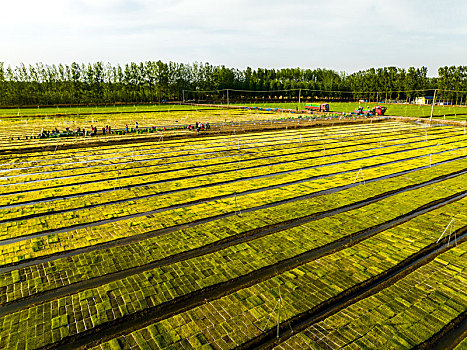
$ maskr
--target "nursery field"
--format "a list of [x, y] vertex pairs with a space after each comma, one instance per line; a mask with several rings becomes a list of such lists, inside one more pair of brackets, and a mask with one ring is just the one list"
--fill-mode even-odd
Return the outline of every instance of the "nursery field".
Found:
[[[32, 117], [18, 117], [0, 118], [0, 149], [20, 148], [43, 145], [52, 145], [59, 148], [67, 144], [76, 144], [76, 138], [58, 137], [53, 137], [45, 139], [36, 139], [43, 130], [51, 131], [57, 128], [61, 133], [67, 128], [72, 131], [81, 128], [90, 131], [92, 126], [97, 127], [98, 134], [102, 134], [102, 127], [109, 126], [115, 132], [100, 136], [99, 141], [109, 142], [122, 139], [121, 135], [114, 134], [118, 131], [125, 131], [127, 124], [130, 129], [135, 129], [135, 122], [139, 124], [139, 133], [127, 133], [126, 138], [132, 136], [137, 138], [148, 134], [145, 130], [158, 133], [164, 127], [171, 130], [165, 130], [163, 134], [178, 134], [187, 135], [187, 125], [194, 125], [198, 122], [216, 124], [219, 128], [228, 127], [233, 124], [238, 125], [246, 122], [253, 123], [266, 120], [280, 120], [290, 117], [286, 114], [239, 110], [207, 110], [202, 107], [181, 106], [189, 110], [166, 111], [139, 113], [107, 113], [56, 116], [52, 115], [40, 115]], [[84, 137], [78, 142], [81, 144], [96, 141], [90, 137]]]
[[[208, 109], [203, 107], [198, 109], [188, 106], [191, 110], [164, 111], [139, 113], [112, 113], [69, 115], [39, 115], [31, 117], [16, 117], [0, 118], [0, 153], [14, 155], [13, 149], [19, 152], [39, 150], [56, 150], [66, 148], [81, 148], [87, 145], [107, 145], [120, 143], [137, 142], [139, 140], [161, 140], [169, 138], [185, 138], [207, 134], [245, 133], [251, 131], [308, 127], [314, 127], [325, 124], [335, 124], [378, 122], [382, 119], [362, 117], [330, 115], [315, 115], [304, 113], [293, 113], [289, 111], [277, 111], [212, 108]], [[204, 125], [200, 131], [195, 128], [199, 125]], [[209, 123], [209, 130], [205, 127]]]
[[[41, 123], [74, 125], [91, 120], [67, 117], [34, 119], [1, 121], [0, 136], [10, 129], [23, 133], [20, 139], [0, 138], [0, 348], [5, 349], [265, 349], [412, 349], [463, 349], [467, 341], [467, 136], [463, 127], [420, 125], [387, 121], [307, 127], [289, 127], [283, 114], [259, 114], [253, 111], [218, 111], [164, 112], [139, 116], [140, 125], [204, 122], [228, 126], [233, 120], [279, 128], [250, 133], [242, 123], [239, 129], [222, 133], [196, 133], [177, 128], [163, 133], [178, 137], [143, 138], [141, 133], [44, 140], [24, 138], [25, 133], [34, 133]], [[134, 124], [135, 114], [95, 116], [91, 123]], [[111, 141], [118, 138], [120, 143], [93, 143], [88, 140]]]
[[[429, 118], [431, 114], [432, 105], [403, 104], [384, 104], [373, 102], [365, 103], [367, 102], [321, 102], [324, 103], [329, 103], [330, 112], [345, 113], [351, 113], [359, 107], [366, 109], [367, 107], [373, 108], [379, 105], [384, 105], [387, 109], [386, 115], [393, 116], [413, 117], [422, 118]], [[443, 105], [437, 105], [433, 107], [433, 118], [442, 119], [466, 121], [467, 119], [467, 106]], [[259, 103], [253, 103], [252, 106], [267, 107], [271, 108], [298, 109], [298, 102], [288, 103]], [[300, 106], [302, 110], [307, 102], [303, 100]], [[316, 101], [315, 101], [312, 103], [321, 103]]]

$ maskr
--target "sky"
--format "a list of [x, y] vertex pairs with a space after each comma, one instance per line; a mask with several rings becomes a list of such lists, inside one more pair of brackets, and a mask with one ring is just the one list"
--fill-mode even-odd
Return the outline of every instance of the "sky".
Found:
[[279, 68], [293, 67], [308, 68], [326, 68], [348, 73], [375, 67], [395, 66], [403, 68], [427, 66], [429, 76], [436, 76], [438, 66], [467, 65], [467, 22], [464, 17], [467, 12], [467, 1], [459, 0], [434, 1], [430, 0], [198, 0], [18, 0], [1, 2], [0, 39], [0, 62], [14, 66], [22, 62], [27, 65], [41, 62], [46, 64], [102, 62], [116, 64], [158, 60], [184, 63], [203, 62], [241, 69], [248, 67]]

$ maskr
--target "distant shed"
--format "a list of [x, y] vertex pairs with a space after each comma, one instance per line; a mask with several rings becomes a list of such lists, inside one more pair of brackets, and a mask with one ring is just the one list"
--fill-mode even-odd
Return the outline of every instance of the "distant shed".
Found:
[[414, 102], [416, 103], [414, 104], [424, 105], [428, 104], [432, 104], [434, 96], [423, 96], [421, 97], [416, 97]]

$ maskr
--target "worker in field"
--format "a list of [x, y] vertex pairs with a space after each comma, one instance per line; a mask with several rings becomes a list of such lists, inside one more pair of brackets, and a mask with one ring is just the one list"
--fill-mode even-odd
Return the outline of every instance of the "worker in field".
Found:
[[138, 129], [138, 125], [139, 126], [137, 121], [136, 123], [135, 121], [135, 128]]

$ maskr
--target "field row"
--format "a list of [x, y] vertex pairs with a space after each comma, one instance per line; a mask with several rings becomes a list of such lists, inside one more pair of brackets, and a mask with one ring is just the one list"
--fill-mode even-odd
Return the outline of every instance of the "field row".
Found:
[[[306, 159], [307, 152], [311, 152], [308, 157], [323, 157], [326, 151], [322, 143], [308, 147], [297, 143], [293, 146], [285, 150], [275, 145], [268, 149], [253, 147], [255, 152], [250, 155], [241, 155], [236, 149], [227, 153], [222, 153], [216, 156], [203, 157], [199, 154], [190, 159], [189, 165], [185, 159], [171, 159], [167, 156], [163, 159], [158, 159], [155, 163], [148, 166], [143, 166], [133, 163], [131, 168], [87, 174], [81, 174], [79, 178], [65, 175], [73, 175], [73, 171], [67, 171], [60, 177], [53, 176], [50, 180], [44, 179], [40, 181], [28, 182], [18, 177], [5, 177], [7, 182], [2, 190], [4, 194], [37, 191], [47, 189], [55, 189], [60, 187], [116, 180], [122, 181], [122, 186], [133, 179], [138, 179], [142, 176], [153, 176], [158, 175], [158, 180], [161, 181], [168, 177], [174, 172], [173, 178], [182, 178], [187, 176], [186, 171], [197, 171], [194, 175], [199, 175], [220, 172], [226, 164], [231, 167], [226, 170], [247, 168], [295, 160]], [[440, 142], [444, 143], [463, 139], [464, 135], [444, 134], [433, 139], [422, 143], [418, 138], [419, 147], [426, 147]], [[385, 145], [380, 151], [381, 145], [377, 144], [361, 147], [345, 147], [344, 152], [375, 149], [382, 153], [389, 146], [398, 147], [398, 142], [391, 145]], [[343, 150], [332, 148], [327, 150], [330, 155], [334, 154], [339, 155]], [[400, 147], [404, 147], [405, 143], [399, 139]], [[285, 158], [288, 154], [293, 159]], [[194, 165], [199, 169], [193, 169]], [[49, 174], [56, 175], [55, 172]]]
[[[423, 156], [429, 156], [431, 161], [434, 156], [430, 148], [424, 148], [412, 150], [403, 148], [402, 150], [380, 155], [381, 149], [367, 153], [356, 153], [354, 162], [350, 160], [348, 155], [335, 159], [329, 156], [331, 165], [327, 166], [316, 159], [291, 161], [279, 164], [250, 169], [241, 170], [196, 177], [196, 187], [210, 187], [203, 189], [201, 198], [208, 198], [217, 195], [230, 195], [237, 192], [280, 184], [323, 176], [327, 176], [341, 172], [367, 168], [391, 162]], [[56, 230], [61, 227], [77, 225], [100, 220], [104, 218], [127, 217], [135, 214], [146, 213], [162, 208], [186, 202], [192, 202], [200, 199], [199, 189], [189, 191], [193, 184], [193, 179], [165, 182], [151, 187], [155, 193], [170, 193], [165, 195], [132, 200], [127, 202], [123, 211], [120, 203], [86, 209], [79, 211], [72, 211], [48, 216], [48, 221], [41, 217], [0, 223], [3, 239], [11, 238], [46, 231]], [[461, 155], [466, 153], [467, 142], [462, 135], [459, 141], [455, 137], [446, 144], [437, 144], [436, 149], [436, 156], [457, 153], [451, 149], [460, 148]], [[21, 208], [21, 212], [24, 216], [29, 214], [26, 208]], [[55, 195], [60, 195], [60, 189], [55, 189]], [[13, 210], [11, 216], [18, 217], [17, 213]], [[48, 210], [53, 210], [49, 203]], [[222, 186], [214, 186], [217, 182]], [[46, 191], [40, 191], [41, 196]], [[328, 157], [322, 158], [325, 162]], [[86, 207], [91, 203], [85, 203]], [[227, 191], [222, 190], [223, 186]], [[4, 218], [8, 220], [8, 215]]]
[[[241, 132], [266, 128], [282, 129], [286, 126], [295, 127], [301, 124], [315, 124], [324, 118], [309, 115], [284, 113], [277, 111], [268, 111], [234, 110], [230, 109], [215, 111], [201, 109], [189, 112], [173, 112], [101, 115], [61, 117], [37, 117], [9, 118], [7, 123], [0, 125], [0, 151], [7, 154], [12, 147], [17, 151], [35, 148], [62, 146], [72, 146], [78, 142], [82, 144], [92, 144], [98, 140], [102, 142], [117, 142], [123, 138], [137, 141], [143, 137], [158, 135], [184, 137], [196, 134], [194, 130], [190, 131], [186, 126], [190, 125], [194, 126], [199, 122], [212, 124], [211, 132], [230, 132], [234, 130]], [[67, 127], [72, 131], [81, 129], [80, 136], [57, 137], [52, 135], [42, 139], [38, 139], [43, 130], [52, 134], [56, 127], [59, 132], [65, 132]], [[98, 136], [83, 136], [82, 131], [84, 127], [89, 133], [91, 125], [98, 128]], [[102, 135], [102, 127], [109, 125], [114, 133]], [[126, 131], [127, 124], [130, 130]], [[139, 127], [135, 128], [138, 121]], [[151, 134], [147, 131], [156, 132]], [[331, 124], [339, 121], [335, 120]]]
[[360, 349], [364, 348], [397, 349], [409, 349], [428, 340], [431, 336], [437, 333], [446, 325], [467, 309], [467, 295], [458, 292], [465, 290], [467, 279], [467, 241], [441, 255], [433, 261], [417, 270], [401, 280], [380, 292], [350, 306], [322, 321], [314, 324], [275, 348], [284, 350], [304, 348], [319, 349]]
[[[264, 247], [269, 247], [268, 251], [275, 254], [267, 263], [274, 263], [317, 247], [384, 223], [407, 214], [427, 204], [462, 192], [464, 184], [467, 180], [467, 174], [456, 176], [450, 179], [388, 197], [362, 207], [315, 220], [310, 215], [322, 211], [335, 209], [344, 204], [374, 196], [381, 188], [379, 183], [368, 185], [364, 194], [359, 194], [356, 188], [326, 196], [326, 204], [321, 204], [320, 197], [301, 201], [297, 210], [297, 201], [257, 212], [244, 213], [245, 217], [232, 225], [231, 219], [221, 219], [211, 223], [172, 233], [129, 245], [96, 251], [71, 258], [67, 258], [48, 263], [25, 268], [0, 275], [1, 303], [9, 302], [41, 292], [85, 280], [143, 265], [234, 236], [241, 236], [253, 231], [251, 243], [241, 243], [247, 248], [240, 249], [257, 256]], [[238, 258], [238, 252], [228, 252], [229, 248], [224, 248], [221, 255], [234, 256], [229, 263]], [[263, 217], [274, 218], [268, 221], [267, 226], [274, 225], [274, 230], [261, 234], [266, 223]], [[182, 246], [172, 244], [176, 236], [182, 241]], [[233, 240], [231, 249], [237, 250], [239, 246]], [[376, 217], [368, 217], [373, 212], [382, 213]], [[401, 203], [396, 210], [391, 210], [397, 203]], [[387, 182], [383, 188], [390, 190]], [[310, 218], [304, 222], [297, 219]], [[279, 226], [283, 221], [288, 224]], [[402, 186], [408, 186], [407, 180]], [[294, 226], [292, 220], [298, 221]], [[348, 222], [353, 224], [345, 226]]]
[[[252, 168], [242, 169], [236, 169], [234, 163], [223, 172], [211, 175], [200, 175], [196, 177], [196, 186], [193, 186], [193, 178], [197, 172], [187, 178], [182, 176], [180, 181], [162, 177], [159, 181], [150, 183], [133, 191], [126, 189], [111, 191], [104, 197], [101, 192], [85, 196], [80, 196], [52, 201], [46, 200], [27, 205], [1, 208], [2, 220], [1, 226], [12, 227], [12, 222], [17, 222], [16, 226], [30, 226], [26, 220], [18, 221], [23, 216], [33, 216], [48, 215], [53, 220], [51, 214], [58, 211], [68, 211], [68, 213], [55, 214], [63, 219], [57, 220], [62, 226], [64, 221], [71, 225], [83, 224], [79, 217], [93, 218], [98, 211], [101, 217], [107, 217], [113, 213], [125, 202], [126, 206], [125, 216], [145, 212], [144, 208], [150, 207], [154, 209], [219, 196], [231, 195], [235, 192], [241, 193], [266, 187], [275, 186], [305, 179], [311, 179], [321, 176], [327, 176], [338, 173], [337, 169], [345, 171], [368, 167], [368, 162], [371, 158], [375, 165], [381, 164], [380, 159], [386, 160], [391, 155], [390, 161], [396, 161], [409, 157], [416, 157], [424, 154], [423, 150], [431, 152], [431, 149], [421, 149], [407, 153], [412, 149], [399, 146], [389, 152], [385, 149], [378, 149], [374, 151], [362, 152], [340, 156], [329, 156], [325, 158], [305, 160], [283, 157], [281, 163], [274, 165], [262, 164]], [[456, 138], [450, 139], [448, 144], [439, 144], [435, 147], [437, 152], [443, 152], [448, 147], [456, 146]], [[40, 232], [40, 228], [28, 228], [29, 233]], [[463, 138], [458, 147], [463, 147]], [[55, 229], [51, 226], [49, 220], [48, 229]], [[113, 185], [117, 187], [117, 179]], [[83, 211], [75, 211], [81, 207]], [[44, 191], [39, 192], [43, 196]]]
[[[13, 166], [0, 159], [0, 284], [0, 348], [24, 349], [91, 346], [101, 349], [250, 348], [260, 345], [287, 348], [307, 347], [328, 349], [366, 347], [379, 332], [378, 347], [410, 348], [426, 342], [466, 313], [467, 295], [461, 286], [466, 283], [467, 195], [467, 137], [460, 128], [446, 127], [423, 128], [415, 125], [385, 122], [207, 137], [126, 143], [135, 136], [122, 136], [123, 144], [98, 147], [69, 143], [70, 148], [16, 154]], [[276, 338], [276, 322], [280, 324], [281, 337]], [[408, 319], [407, 324], [394, 324], [394, 320]]]
[[[63, 138], [52, 138], [43, 140], [33, 139], [25, 139], [26, 136], [38, 136], [42, 129], [51, 131], [56, 128], [60, 131], [64, 131], [68, 127], [71, 131], [79, 127], [90, 130], [91, 125], [97, 126], [99, 131], [103, 126], [108, 125], [114, 130], [119, 129], [124, 130], [128, 124], [130, 128], [135, 128], [135, 122], [138, 122], [140, 127], [189, 125], [198, 122], [221, 123], [235, 120], [236, 122], [253, 120], [272, 119], [277, 120], [284, 116], [279, 113], [263, 113], [239, 110], [227, 110], [211, 111], [200, 107], [190, 111], [178, 111], [151, 113], [140, 113], [110, 114], [94, 115], [52, 116], [9, 118], [7, 123], [3, 123], [0, 127], [0, 149], [5, 149], [12, 147], [19, 149], [25, 147], [41, 145], [70, 144], [77, 142], [77, 137]], [[112, 134], [98, 137], [107, 141], [122, 138], [118, 135]], [[79, 143], [93, 142], [94, 137], [79, 137]], [[126, 138], [138, 139], [139, 134], [125, 134]], [[188, 132], [184, 130], [180, 133], [186, 134]]]
[[190, 160], [184, 157], [191, 156], [202, 158], [224, 152], [231, 152], [240, 148], [249, 149], [261, 146], [261, 150], [278, 150], [282, 148], [295, 147], [299, 142], [311, 145], [315, 143], [320, 145], [325, 141], [330, 145], [343, 143], [356, 144], [355, 137], [382, 137], [398, 135], [409, 132], [428, 136], [428, 131], [432, 134], [445, 133], [456, 129], [434, 128], [429, 130], [392, 123], [388, 125], [382, 123], [374, 127], [367, 126], [359, 128], [350, 127], [331, 128], [326, 132], [315, 130], [293, 130], [262, 134], [231, 135], [225, 136], [196, 138], [191, 140], [157, 140], [128, 144], [94, 147], [87, 147], [83, 150], [69, 149], [59, 149], [48, 152], [30, 153], [19, 155], [15, 158], [9, 157], [8, 162], [0, 165], [4, 168], [14, 163], [16, 168], [2, 169], [5, 176], [24, 175], [36, 172], [48, 174], [48, 171], [74, 170], [73, 164], [79, 169], [84, 166], [91, 166], [95, 164], [108, 165], [131, 162], [139, 156], [149, 160], [163, 158], [181, 158], [181, 160]]
[[[208, 300], [204, 303], [189, 310], [167, 318], [124, 336], [118, 337], [98, 347], [105, 349], [109, 346], [125, 349], [133, 347], [161, 349], [177, 347], [190, 348], [200, 347], [229, 349], [242, 344], [261, 335], [262, 331], [275, 330], [275, 324], [267, 320], [272, 316], [278, 317], [275, 308], [279, 296], [282, 301], [281, 323], [287, 325], [286, 321], [298, 315], [313, 309], [355, 286], [363, 284], [388, 270], [435, 241], [446, 225], [446, 216], [464, 212], [467, 201], [463, 200], [416, 218], [406, 223], [385, 231], [351, 247], [310, 262], [258, 283], [213, 300]], [[446, 313], [438, 323], [446, 324], [467, 308], [467, 298], [460, 296], [455, 291], [441, 299], [443, 303], [454, 297], [456, 308], [446, 305], [443, 309]], [[144, 289], [149, 287], [150, 283], [142, 280], [134, 282]], [[435, 333], [437, 327], [432, 327], [429, 331], [423, 330], [425, 336]], [[460, 225], [465, 227], [467, 218], [463, 213]], [[459, 278], [453, 286], [457, 286], [465, 280]], [[457, 272], [460, 265], [456, 264], [453, 272]], [[465, 254], [465, 244], [459, 248]], [[455, 290], [447, 286], [444, 290]], [[408, 307], [412, 304], [399, 303]], [[444, 261], [444, 254], [439, 257]], [[465, 266], [461, 267], [465, 274]]]
[[[320, 191], [353, 184], [356, 180], [362, 181], [360, 169], [310, 182], [307, 181], [274, 189], [246, 194], [232, 198], [220, 199], [164, 211], [150, 213], [146, 212], [137, 217], [104, 222], [100, 213], [94, 220], [96, 224], [80, 228], [63, 229], [53, 233], [38, 234], [37, 237], [19, 239], [17, 243], [11, 242], [2, 246], [2, 265], [47, 254], [62, 252], [87, 246], [95, 245], [131, 236], [146, 234], [162, 229], [186, 224], [195, 223], [200, 220], [215, 219], [221, 216], [225, 216], [249, 209], [253, 209], [259, 206], [277, 203]], [[417, 158], [411, 160], [369, 168], [364, 170], [364, 179], [367, 180], [429, 165], [426, 158]], [[13, 222], [2, 224], [5, 226], [9, 225], [10, 232], [15, 232], [10, 237], [17, 239], [30, 233], [26, 227]], [[432, 155], [432, 165], [460, 157], [456, 151], [451, 151], [443, 153]], [[38, 217], [37, 221], [31, 218], [30, 222], [41, 226], [43, 230], [53, 224]], [[126, 208], [122, 207], [116, 212], [125, 213]], [[296, 172], [296, 176], [290, 180], [299, 179]], [[62, 226], [64, 222], [57, 221]], [[368, 160], [368, 166], [372, 160]]]
[[[21, 192], [60, 187], [60, 185], [79, 184], [116, 180], [123, 181], [140, 176], [149, 175], [167, 177], [169, 173], [176, 172], [171, 178], [183, 178], [183, 171], [192, 171], [194, 175], [200, 175], [220, 172], [224, 166], [226, 171], [231, 170], [240, 170], [257, 166], [271, 165], [310, 158], [321, 158], [333, 156], [346, 155], [350, 157], [357, 157], [353, 153], [375, 151], [379, 153], [386, 153], [398, 151], [406, 147], [434, 147], [435, 151], [437, 143], [448, 143], [465, 137], [450, 133], [446, 134], [431, 135], [429, 140], [419, 136], [387, 138], [383, 140], [379, 139], [366, 139], [366, 144], [353, 145], [349, 143], [342, 145], [326, 145], [320, 144], [316, 145], [296, 144], [286, 149], [276, 146], [270, 149], [256, 148], [254, 153], [241, 153], [236, 150], [218, 155], [206, 157], [192, 156], [180, 158], [159, 158], [155, 160], [130, 162], [123, 167], [117, 166], [96, 166], [88, 165], [88, 172], [81, 174], [84, 169], [78, 168], [72, 171], [54, 171], [31, 175], [26, 178], [22, 176], [3, 177], [8, 184], [0, 185], [5, 190], [5, 194], [9, 192]], [[331, 157], [327, 163], [331, 163], [335, 159]]]

